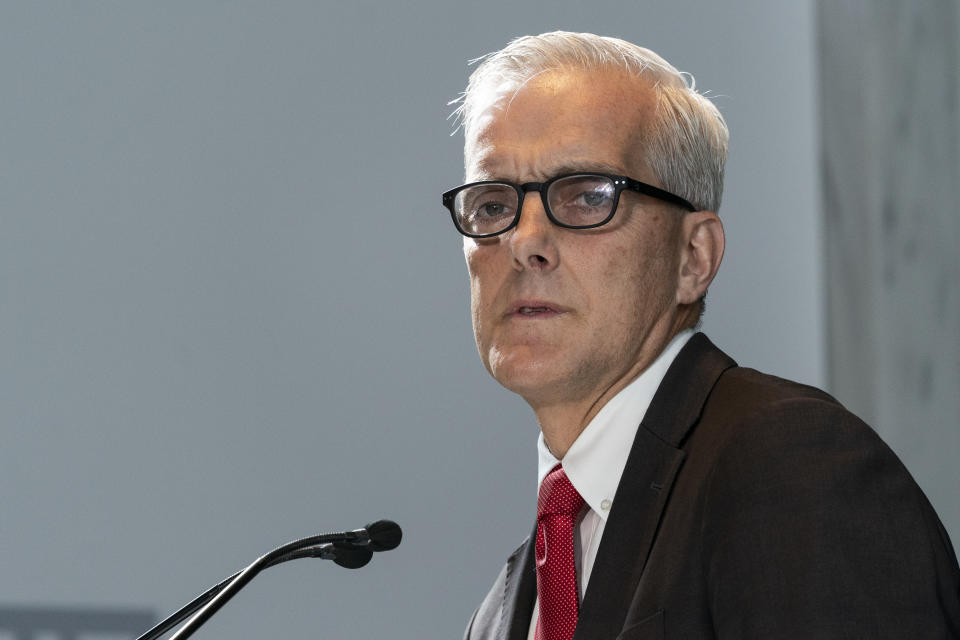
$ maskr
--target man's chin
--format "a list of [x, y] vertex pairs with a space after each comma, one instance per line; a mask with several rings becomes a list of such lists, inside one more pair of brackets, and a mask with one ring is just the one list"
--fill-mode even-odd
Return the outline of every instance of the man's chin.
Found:
[[523, 355], [514, 352], [508, 357], [502, 357], [491, 359], [488, 368], [495, 380], [507, 389], [526, 398], [538, 396], [545, 393], [549, 393], [551, 388], [557, 385], [558, 365], [544, 353], [527, 353]]

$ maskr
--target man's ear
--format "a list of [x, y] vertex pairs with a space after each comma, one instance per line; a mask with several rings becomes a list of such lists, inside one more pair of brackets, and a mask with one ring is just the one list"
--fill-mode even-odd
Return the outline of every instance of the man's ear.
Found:
[[685, 214], [681, 222], [679, 273], [677, 292], [677, 302], [682, 305], [694, 303], [702, 297], [717, 273], [723, 256], [725, 245], [725, 236], [721, 220], [714, 211], [698, 211]]

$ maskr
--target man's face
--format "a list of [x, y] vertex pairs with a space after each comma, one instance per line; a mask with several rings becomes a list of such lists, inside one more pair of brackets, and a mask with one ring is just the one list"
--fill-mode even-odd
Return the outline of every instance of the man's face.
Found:
[[[490, 239], [464, 239], [464, 250], [471, 283], [472, 316], [479, 353], [489, 372], [504, 386], [520, 394], [535, 408], [558, 403], [596, 403], [598, 399], [625, 386], [650, 364], [676, 328], [680, 211], [636, 193], [624, 190], [614, 219], [608, 225], [592, 230], [568, 230], [551, 224], [536, 192], [527, 193], [518, 227]], [[553, 72], [538, 75], [517, 91], [515, 86], [491, 91], [465, 143], [467, 181], [498, 179], [519, 183], [544, 180], [559, 174], [582, 169], [627, 175], [657, 185], [637, 150], [638, 135], [650, 120], [656, 102], [653, 89], [614, 72]]]

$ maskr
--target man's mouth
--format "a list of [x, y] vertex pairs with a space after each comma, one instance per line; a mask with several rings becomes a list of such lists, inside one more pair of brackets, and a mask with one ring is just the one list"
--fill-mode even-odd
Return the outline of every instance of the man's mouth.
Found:
[[521, 306], [517, 312], [522, 315], [534, 315], [543, 313], [547, 313], [553, 311], [550, 307], [542, 306], [530, 307], [532, 306]]
[[538, 301], [526, 301], [515, 304], [511, 309], [509, 315], [529, 318], [550, 316], [559, 314], [565, 311], [563, 308], [549, 303]]

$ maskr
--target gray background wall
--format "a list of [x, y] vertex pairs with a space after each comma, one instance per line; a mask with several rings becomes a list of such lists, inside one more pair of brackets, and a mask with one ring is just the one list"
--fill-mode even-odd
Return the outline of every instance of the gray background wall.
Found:
[[960, 250], [960, 218], [957, 211], [956, 186], [960, 180], [960, 12], [956, 0], [837, 2], [821, 0], [818, 13], [819, 66], [826, 264], [831, 275], [826, 282], [829, 387], [833, 392], [878, 429], [916, 474], [956, 540], [960, 535], [960, 503], [957, 499], [960, 401]]
[[[405, 544], [357, 573], [305, 561], [275, 568], [258, 578], [207, 625], [203, 637], [455, 638], [507, 555], [528, 531], [535, 498], [535, 422], [525, 405], [486, 377], [472, 344], [461, 242], [439, 203], [439, 192], [461, 181], [461, 136], [450, 136], [447, 101], [463, 88], [471, 59], [523, 34], [561, 28], [620, 36], [654, 48], [714, 93], [733, 133], [724, 208], [729, 253], [710, 297], [706, 331], [744, 364], [822, 386], [827, 383], [819, 190], [814, 3], [617, 1], [461, 4], [432, 0], [416, 3], [7, 3], [0, 5], [0, 424], [0, 604], [150, 608], [163, 615], [273, 546], [314, 531], [349, 528], [386, 516], [404, 525]], [[907, 461], [923, 484], [925, 460]], [[936, 481], [957, 486], [957, 471]]]

